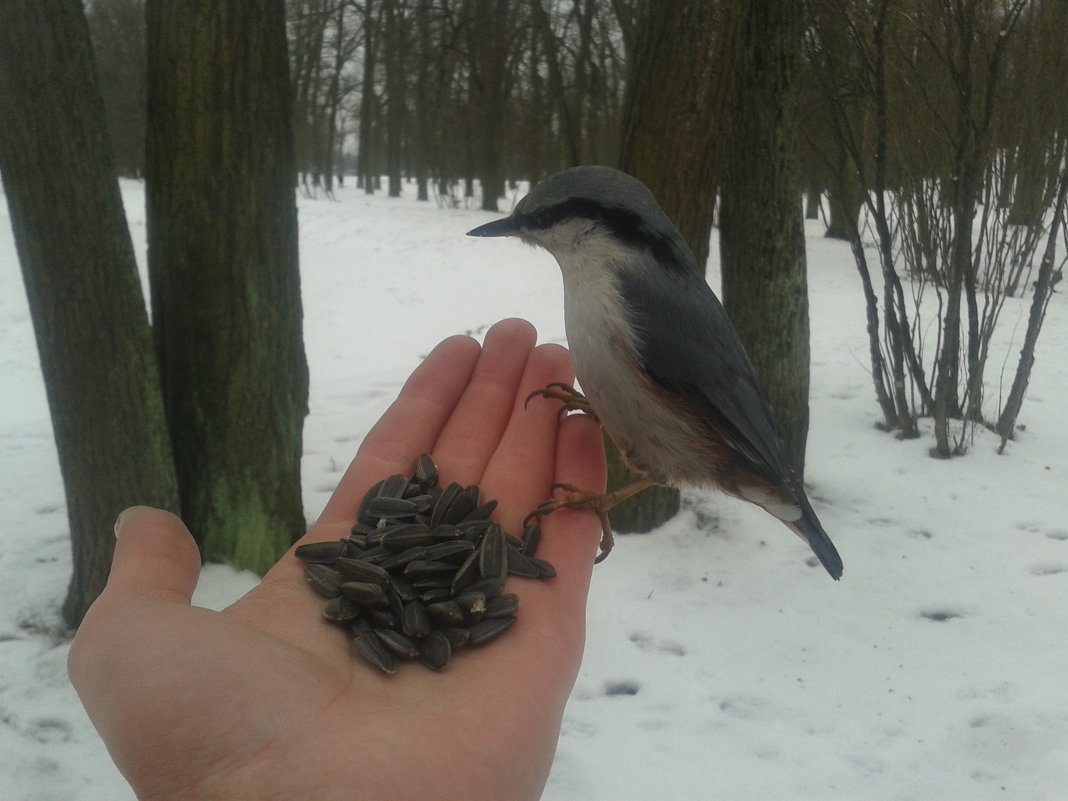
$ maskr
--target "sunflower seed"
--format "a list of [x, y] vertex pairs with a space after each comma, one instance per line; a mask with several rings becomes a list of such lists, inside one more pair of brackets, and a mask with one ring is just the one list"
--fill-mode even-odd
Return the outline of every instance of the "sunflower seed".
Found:
[[541, 533], [540, 525], [533, 523], [525, 527], [522, 536], [522, 551], [525, 556], [530, 557], [534, 557], [540, 543]]
[[519, 604], [519, 599], [517, 594], [504, 594], [487, 601], [484, 618], [497, 618], [515, 615], [518, 610]]
[[454, 540], [460, 538], [460, 532], [455, 524], [439, 524], [431, 530], [431, 535], [436, 541], [445, 540]]
[[486, 596], [480, 592], [465, 592], [454, 597], [453, 600], [467, 617], [476, 619], [480, 618], [486, 609], [487, 601]]
[[340, 588], [341, 593], [362, 605], [369, 605], [377, 601], [384, 599], [385, 593], [383, 586], [376, 583], [353, 581], [341, 583]]
[[381, 546], [375, 546], [366, 550], [359, 554], [358, 559], [373, 564], [380, 564], [387, 559], [395, 555], [391, 551]]
[[374, 632], [388, 649], [398, 656], [408, 659], [413, 659], [419, 656], [419, 647], [414, 641], [403, 634], [390, 628], [376, 628]]
[[425, 490], [437, 484], [438, 478], [438, 467], [429, 455], [424, 453], [419, 456], [416, 462], [415, 470], [413, 478], [416, 483]]
[[430, 530], [424, 525], [420, 523], [411, 523], [397, 526], [387, 531], [381, 539], [381, 545], [397, 552], [401, 552], [410, 548], [429, 546], [435, 542]]
[[486, 532], [480, 545], [479, 568], [480, 575], [485, 579], [493, 578], [502, 579], [507, 575], [507, 564], [505, 550], [505, 534], [499, 525], [492, 525]]
[[405, 566], [403, 572], [405, 577], [413, 581], [432, 576], [438, 576], [455, 573], [456, 565], [446, 562], [432, 561], [424, 559], [409, 561]]
[[447, 637], [454, 651], [468, 643], [470, 636], [470, 630], [460, 627], [443, 627], [437, 630]]
[[527, 578], [538, 578], [540, 574], [536, 565], [520, 551], [510, 546], [506, 550], [507, 555], [508, 571], [509, 574]]
[[540, 578], [552, 578], [556, 576], [556, 571], [552, 564], [545, 560], [535, 557], [530, 557], [530, 561], [538, 568]]
[[417, 596], [417, 592], [411, 583], [405, 579], [395, 576], [392, 580], [390, 587], [394, 590], [399, 598], [403, 601], [408, 601], [412, 600]]
[[428, 604], [448, 600], [451, 596], [451, 591], [447, 588], [431, 588], [420, 592], [418, 599], [425, 604]]
[[380, 566], [363, 560], [345, 557], [341, 557], [336, 560], [334, 564], [336, 570], [348, 581], [365, 582], [379, 584], [385, 587], [391, 580], [390, 574]]
[[361, 613], [361, 607], [353, 600], [343, 595], [332, 597], [323, 608], [323, 616], [328, 619], [337, 622], [347, 622], [355, 620]]
[[458, 484], [453, 482], [446, 487], [436, 499], [433, 508], [430, 521], [431, 529], [442, 523], [447, 522], [445, 518], [449, 508], [457, 496], [464, 489]]
[[451, 589], [454, 595], [461, 592], [469, 585], [476, 581], [479, 577], [479, 561], [480, 555], [479, 551], [473, 551], [457, 570], [453, 577], [451, 584]]
[[348, 549], [345, 540], [308, 543], [298, 546], [293, 553], [299, 559], [308, 563], [329, 564], [339, 557], [345, 556]]
[[443, 542], [439, 542], [427, 548], [426, 556], [428, 560], [439, 561], [462, 562], [469, 554], [475, 550], [475, 545], [467, 540], [451, 540]]
[[357, 636], [369, 632], [373, 629], [373, 622], [366, 616], [360, 615], [362, 616], [349, 622], [348, 626], [353, 635]]
[[434, 495], [426, 494], [417, 494], [407, 498], [417, 509], [417, 514], [427, 512], [433, 505], [435, 501]]
[[514, 616], [495, 618], [488, 618], [473, 624], [469, 629], [470, 634], [469, 645], [480, 645], [490, 641], [498, 636], [516, 621]]
[[407, 635], [416, 639], [420, 639], [426, 636], [432, 629], [432, 622], [423, 603], [417, 600], [405, 604], [401, 621], [402, 631]]
[[325, 565], [317, 564], [308, 564], [304, 571], [304, 576], [310, 587], [319, 594], [329, 599], [340, 594], [340, 586], [342, 582], [342, 577], [336, 570]]
[[400, 568], [401, 569], [413, 560], [425, 560], [427, 552], [426, 547], [420, 546], [416, 546], [382, 560], [380, 566], [389, 571], [395, 571]]
[[395, 613], [390, 610], [370, 607], [365, 610], [365, 617], [377, 627], [382, 627], [395, 630], [398, 626], [399, 618]]
[[491, 500], [476, 507], [466, 514], [461, 523], [468, 522], [472, 522], [488, 520], [499, 504], [497, 500]]
[[432, 589], [442, 589], [451, 590], [451, 577], [442, 573], [442, 575], [430, 576], [412, 581], [413, 588], [418, 591], [422, 591]]
[[505, 583], [499, 579], [487, 578], [466, 586], [465, 592], [482, 592], [488, 599], [499, 595], [502, 591]]
[[431, 603], [426, 606], [426, 610], [434, 622], [441, 626], [456, 626], [461, 625], [464, 621], [464, 614], [459, 605], [454, 601], [439, 601], [441, 602]]
[[449, 523], [457, 523], [461, 521], [478, 506], [478, 493], [477, 486], [472, 492], [472, 488], [468, 487], [457, 493], [443, 514], [440, 522]]
[[447, 666], [451, 658], [452, 647], [449, 638], [440, 631], [434, 630], [419, 644], [419, 660], [426, 666], [434, 670], [442, 670]]
[[370, 500], [366, 507], [367, 514], [373, 518], [386, 519], [398, 519], [414, 516], [419, 509], [412, 501], [397, 497], [377, 497]]
[[396, 671], [394, 654], [387, 649], [378, 635], [369, 631], [354, 638], [353, 643], [357, 651], [365, 660], [379, 668], [388, 674], [392, 674]]
[[477, 544], [484, 533], [493, 523], [488, 520], [466, 520], [459, 523], [455, 524], [456, 536], [463, 538]]

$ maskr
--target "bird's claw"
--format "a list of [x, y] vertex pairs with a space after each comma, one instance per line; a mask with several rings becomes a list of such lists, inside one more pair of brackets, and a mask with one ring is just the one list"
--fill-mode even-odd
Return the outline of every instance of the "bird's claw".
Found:
[[608, 495], [580, 489], [569, 483], [552, 484], [551, 491], [563, 490], [566, 494], [562, 497], [543, 502], [523, 520], [524, 528], [533, 520], [563, 508], [594, 511], [599, 517], [602, 531], [598, 555], [595, 559], [595, 563], [600, 563], [605, 559], [614, 547], [614, 539], [608, 516], [608, 510], [615, 505], [615, 499]]
[[530, 393], [525, 400], [524, 405], [525, 410], [533, 397], [542, 397], [561, 401], [563, 406], [558, 414], [558, 417], [572, 411], [578, 411], [588, 415], [597, 420], [597, 416], [586, 397], [573, 387], [561, 382], [552, 382], [544, 388], [536, 390]]

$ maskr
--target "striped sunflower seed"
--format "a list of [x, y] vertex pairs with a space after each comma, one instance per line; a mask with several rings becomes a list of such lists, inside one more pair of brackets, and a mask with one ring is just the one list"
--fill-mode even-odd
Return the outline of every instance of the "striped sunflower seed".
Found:
[[385, 592], [384, 587], [380, 584], [368, 582], [352, 581], [342, 582], [339, 589], [341, 593], [350, 598], [357, 603], [365, 606], [383, 600], [385, 596]]
[[365, 660], [389, 674], [395, 673], [396, 667], [394, 655], [384, 644], [380, 637], [372, 631], [355, 636], [353, 642], [355, 649]]
[[494, 524], [484, 534], [479, 551], [479, 572], [483, 579], [503, 579], [507, 574], [508, 567], [505, 549], [505, 533], [501, 527]]
[[378, 565], [363, 560], [346, 557], [340, 557], [334, 563], [335, 569], [348, 581], [364, 582], [378, 584], [384, 587], [390, 583], [391, 579], [389, 572]]
[[374, 632], [386, 647], [396, 655], [406, 659], [416, 659], [419, 655], [419, 647], [416, 642], [403, 634], [391, 628], [376, 628]]
[[347, 555], [348, 547], [345, 540], [336, 540], [321, 542], [308, 543], [298, 546], [293, 553], [297, 558], [307, 563], [330, 564], [336, 559]]
[[483, 619], [469, 627], [470, 636], [469, 645], [482, 645], [494, 639], [516, 622], [516, 617], [512, 616], [492, 618]]
[[439, 630], [435, 630], [419, 643], [419, 660], [430, 669], [438, 671], [443, 669], [450, 663], [452, 648], [450, 639]]
[[431, 619], [424, 604], [419, 599], [405, 603], [401, 620], [402, 631], [411, 638], [420, 639], [428, 635], [433, 628]]
[[323, 616], [329, 620], [342, 623], [353, 621], [361, 615], [361, 608], [355, 601], [343, 595], [332, 597], [323, 608]]
[[308, 564], [304, 571], [304, 578], [312, 589], [319, 594], [329, 599], [340, 594], [340, 586], [343, 580], [339, 572], [331, 567], [320, 564]]

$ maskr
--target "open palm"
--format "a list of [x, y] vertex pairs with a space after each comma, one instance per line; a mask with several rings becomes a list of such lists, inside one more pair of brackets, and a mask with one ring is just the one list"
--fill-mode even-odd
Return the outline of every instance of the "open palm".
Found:
[[[478, 650], [461, 650], [443, 673], [432, 673], [415, 662], [388, 677], [355, 656], [347, 633], [321, 619], [322, 600], [304, 586], [301, 563], [289, 552], [251, 592], [221, 613], [189, 606], [200, 564], [193, 541], [177, 517], [138, 506], [122, 515], [109, 585], [88, 613], [70, 650], [70, 678], [116, 762], [141, 799], [538, 798], [554, 752], [564, 705], [581, 662], [586, 594], [600, 530], [595, 514], [563, 510], [546, 519], [540, 554], [557, 566], [557, 578], [544, 582], [510, 579], [508, 590], [521, 594], [519, 621], [502, 638]], [[467, 337], [454, 337], [440, 344], [408, 380], [399, 397], [367, 437], [316, 525], [300, 542], [346, 537], [362, 495], [373, 482], [391, 473], [410, 472], [419, 453], [429, 451], [440, 466], [442, 482], [478, 483], [485, 497], [500, 500], [495, 518], [509, 531], [519, 532], [523, 517], [544, 499], [555, 481], [599, 490], [605, 484], [600, 434], [594, 421], [577, 416], [557, 421], [558, 405], [541, 399], [522, 405], [528, 393], [553, 381], [572, 382], [567, 351], [555, 346], [534, 347], [535, 333], [528, 323], [511, 319], [491, 328], [482, 347]]]

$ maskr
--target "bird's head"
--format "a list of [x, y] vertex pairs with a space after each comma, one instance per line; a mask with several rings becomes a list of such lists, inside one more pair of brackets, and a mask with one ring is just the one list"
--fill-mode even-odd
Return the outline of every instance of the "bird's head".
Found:
[[574, 266], [627, 264], [638, 254], [651, 254], [658, 264], [694, 269], [694, 257], [675, 227], [645, 185], [626, 173], [605, 166], [580, 166], [552, 175], [539, 183], [518, 203], [510, 216], [483, 225], [469, 231], [467, 235], [482, 237], [514, 236], [529, 244], [549, 250], [566, 272]]

